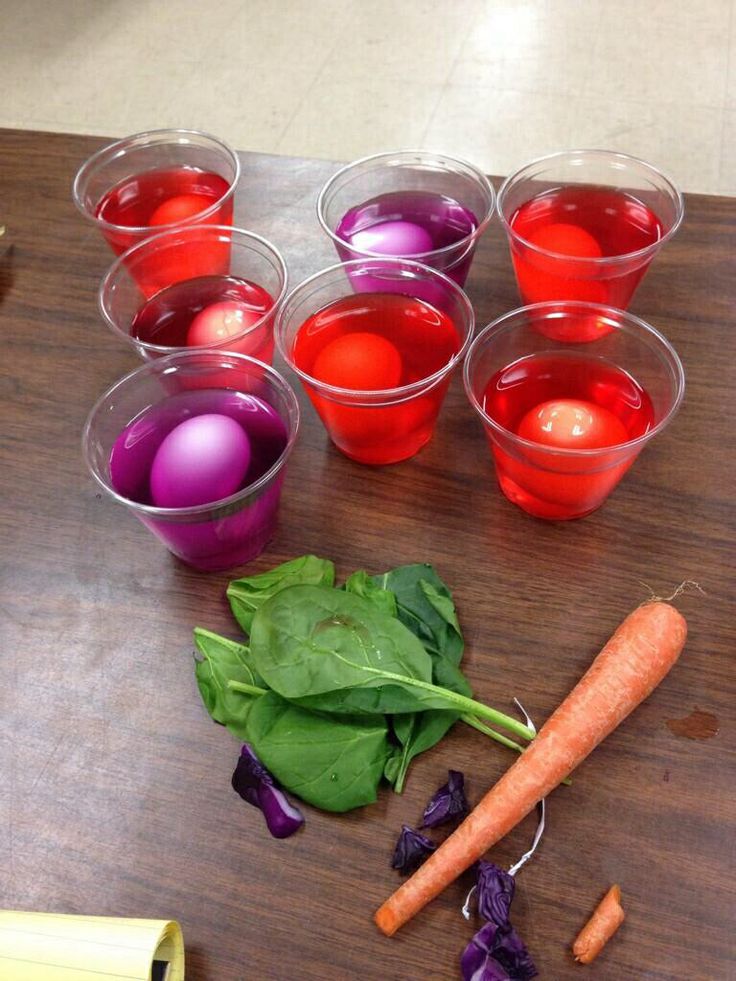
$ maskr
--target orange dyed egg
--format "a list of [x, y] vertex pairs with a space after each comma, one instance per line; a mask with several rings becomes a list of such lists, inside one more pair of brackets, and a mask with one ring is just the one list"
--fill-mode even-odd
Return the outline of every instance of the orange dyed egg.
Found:
[[351, 390], [372, 391], [394, 388], [400, 384], [402, 369], [401, 357], [396, 347], [382, 336], [369, 332], [355, 332], [345, 334], [329, 343], [315, 359], [311, 374], [318, 380], [332, 386]]
[[545, 401], [531, 409], [523, 418], [517, 430], [518, 437], [548, 446], [567, 449], [591, 449], [613, 446], [628, 441], [629, 437], [626, 428], [617, 416], [609, 410], [590, 401], [567, 399]]
[[213, 203], [212, 198], [205, 195], [193, 194], [184, 194], [169, 198], [161, 203], [155, 210], [147, 223], [151, 226], [159, 226], [179, 223], [189, 219], [210, 207]]

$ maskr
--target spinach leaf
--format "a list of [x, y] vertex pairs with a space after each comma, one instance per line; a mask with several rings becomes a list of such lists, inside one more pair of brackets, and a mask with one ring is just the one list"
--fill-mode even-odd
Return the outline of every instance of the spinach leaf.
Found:
[[398, 620], [380, 613], [372, 603], [356, 595], [322, 586], [297, 585], [283, 590], [270, 598], [254, 615], [251, 630], [251, 654], [255, 667], [268, 686], [287, 699], [327, 711], [344, 713], [354, 708], [361, 711], [386, 712], [422, 711], [433, 708], [450, 709], [480, 717], [530, 739], [532, 731], [516, 720], [464, 695], [432, 683], [433, 661], [419, 640]]
[[362, 570], [354, 573], [347, 579], [343, 587], [346, 592], [361, 596], [370, 601], [382, 612], [389, 616], [397, 617], [397, 604], [395, 595], [389, 590], [377, 584], [374, 577], [369, 576], [367, 572]]
[[257, 609], [272, 596], [281, 590], [290, 586], [300, 584], [309, 584], [330, 586], [334, 585], [335, 573], [334, 564], [329, 560], [310, 555], [306, 555], [282, 564], [262, 574], [231, 581], [227, 589], [227, 597], [236, 620], [246, 634], [250, 634], [253, 617]]
[[[433, 659], [432, 681], [436, 684], [469, 696], [473, 692], [458, 666], [463, 654], [463, 640], [453, 601], [449, 590], [433, 568], [427, 564], [413, 564], [400, 567], [378, 576], [371, 577], [376, 586], [391, 593], [395, 598], [398, 617], [422, 642]], [[440, 741], [461, 713], [431, 710], [417, 714], [395, 716], [392, 721], [394, 733], [401, 744], [401, 752], [396, 761], [390, 759], [385, 775], [397, 793], [401, 793], [410, 762], [421, 753], [431, 748]]]
[[391, 722], [394, 734], [401, 744], [401, 750], [395, 761], [391, 760], [392, 765], [385, 770], [385, 777], [393, 786], [396, 793], [402, 792], [409, 766], [413, 759], [439, 742], [459, 717], [459, 712], [441, 710], [432, 710], [424, 712], [393, 715]]
[[398, 567], [383, 574], [371, 577], [380, 588], [392, 591], [396, 600], [398, 617], [422, 642], [431, 655], [450, 659], [457, 666], [462, 658], [464, 644], [454, 605], [450, 591], [431, 565], [424, 562]]
[[[436, 745], [462, 714], [458, 711], [429, 710], [424, 712], [392, 716], [392, 728], [402, 747], [400, 760], [395, 769], [391, 767], [385, 775], [398, 794], [402, 792], [409, 765], [415, 757]], [[472, 694], [471, 688], [461, 671], [448, 660], [437, 657], [433, 662], [433, 683], [467, 696]]]
[[258, 689], [265, 687], [263, 681], [251, 665], [248, 647], [201, 628], [194, 628], [194, 641], [201, 658], [195, 660], [195, 674], [200, 693], [207, 710], [215, 721], [226, 726], [238, 739], [247, 740], [247, 718], [254, 701], [254, 693], [248, 694], [241, 690], [233, 690], [228, 683], [234, 681]]
[[344, 718], [314, 714], [292, 704], [270, 691], [255, 701], [248, 718], [249, 739], [258, 756], [283, 787], [320, 809], [339, 812], [374, 802], [390, 749], [386, 719]]

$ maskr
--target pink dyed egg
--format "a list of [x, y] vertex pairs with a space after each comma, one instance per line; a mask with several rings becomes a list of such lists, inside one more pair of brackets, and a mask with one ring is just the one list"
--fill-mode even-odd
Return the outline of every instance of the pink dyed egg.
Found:
[[250, 442], [243, 428], [232, 418], [219, 414], [204, 414], [189, 419], [175, 427], [162, 442], [154, 458], [150, 473], [150, 489], [154, 505], [165, 508], [190, 507], [214, 502], [230, 496], [242, 486], [251, 458]]
[[232, 300], [226, 300], [208, 305], [195, 316], [189, 327], [187, 335], [187, 346], [202, 346], [218, 344], [243, 331], [257, 322], [264, 315], [249, 309], [242, 303]]
[[422, 226], [407, 221], [397, 220], [381, 222], [353, 234], [350, 239], [352, 245], [358, 250], [378, 253], [383, 255], [406, 256], [433, 251], [433, 242], [431, 236]]

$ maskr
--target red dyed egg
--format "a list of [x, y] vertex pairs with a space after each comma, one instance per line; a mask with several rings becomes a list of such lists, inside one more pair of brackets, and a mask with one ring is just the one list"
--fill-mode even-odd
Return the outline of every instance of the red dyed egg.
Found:
[[402, 369], [401, 357], [396, 347], [382, 336], [369, 332], [355, 332], [345, 334], [331, 342], [316, 357], [312, 371], [313, 377], [328, 385], [351, 390], [372, 391], [394, 388], [400, 384]]
[[210, 207], [214, 202], [210, 196], [195, 194], [184, 194], [165, 199], [155, 210], [147, 223], [151, 226], [159, 226], [179, 223], [189, 219]]
[[588, 232], [580, 226], [566, 223], [554, 223], [542, 227], [529, 233], [528, 241], [539, 248], [562, 255], [578, 258], [598, 258], [602, 257], [602, 251], [596, 239]]
[[569, 399], [559, 399], [542, 402], [529, 411], [523, 418], [517, 430], [518, 437], [548, 446], [569, 449], [591, 449], [614, 446], [629, 440], [626, 428], [617, 416], [609, 410], [589, 401]]
[[264, 315], [249, 309], [237, 301], [230, 300], [213, 303], [203, 308], [193, 319], [188, 330], [186, 343], [190, 346], [204, 346], [218, 344], [243, 331], [257, 322]]

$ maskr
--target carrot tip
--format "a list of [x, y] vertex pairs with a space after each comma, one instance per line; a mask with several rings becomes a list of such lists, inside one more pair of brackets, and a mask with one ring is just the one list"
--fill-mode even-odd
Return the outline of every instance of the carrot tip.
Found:
[[385, 903], [374, 915], [374, 921], [379, 930], [387, 936], [391, 936], [396, 932], [400, 925], [392, 911], [388, 907]]

